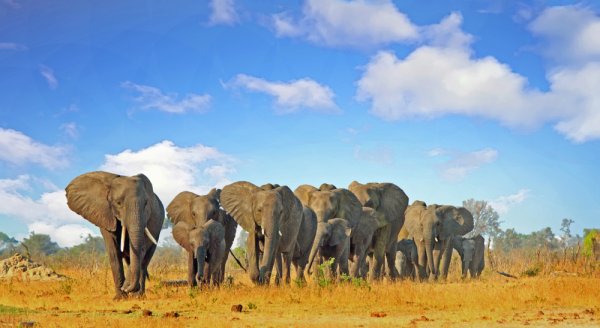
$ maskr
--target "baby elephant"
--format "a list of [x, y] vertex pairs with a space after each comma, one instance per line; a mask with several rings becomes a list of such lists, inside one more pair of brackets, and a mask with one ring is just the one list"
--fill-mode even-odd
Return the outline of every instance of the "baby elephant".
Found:
[[408, 278], [415, 279], [418, 271], [418, 259], [417, 250], [415, 242], [411, 239], [402, 239], [397, 241], [396, 248], [397, 249], [396, 256], [395, 265], [402, 279]]
[[485, 265], [484, 256], [484, 252], [485, 248], [484, 243], [484, 239], [481, 235], [477, 235], [471, 238], [457, 237], [453, 237], [453, 246], [460, 255], [462, 264], [462, 278], [466, 278], [467, 274], [467, 270], [470, 272], [471, 278], [478, 278], [483, 270]]
[[[350, 237], [351, 229], [349, 228], [346, 220], [339, 218], [329, 219], [326, 223], [317, 223], [325, 225], [324, 231], [318, 245], [318, 257], [319, 257], [317, 265], [322, 263], [322, 262], [333, 258], [330, 271], [333, 276], [336, 276], [338, 269], [340, 274], [349, 274], [348, 266], [348, 262], [350, 243]], [[313, 262], [316, 256], [313, 256], [309, 262], [309, 275], [314, 269]]]
[[211, 219], [201, 226], [197, 227], [191, 227], [185, 222], [178, 222], [173, 228], [173, 235], [175, 240], [194, 257], [190, 256], [191, 261], [188, 264], [188, 282], [192, 285], [208, 285], [212, 283], [214, 285], [219, 285], [221, 281], [221, 273], [222, 263], [225, 258], [226, 243], [225, 242], [225, 229], [221, 223]]

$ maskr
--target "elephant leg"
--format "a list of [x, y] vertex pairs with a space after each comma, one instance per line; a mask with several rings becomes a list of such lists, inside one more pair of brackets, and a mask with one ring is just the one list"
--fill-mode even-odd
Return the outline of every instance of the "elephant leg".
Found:
[[397, 242], [397, 237], [401, 229], [404, 220], [397, 220], [392, 222], [389, 229], [388, 240], [386, 251], [386, 258], [388, 266], [389, 276], [391, 280], [394, 280], [400, 276], [400, 274], [395, 265], [396, 260]]
[[345, 246], [341, 253], [339, 257], [338, 264], [340, 275], [344, 275], [348, 276], [349, 274], [348, 262], [349, 254], [350, 243], [349, 239], [345, 242]]
[[422, 281], [426, 280], [427, 276], [427, 271], [426, 273], [427, 265], [427, 257], [425, 249], [425, 242], [423, 241], [419, 241], [417, 245], [418, 261], [417, 269], [418, 275], [419, 280]]
[[190, 288], [197, 286], [196, 277], [195, 279], [198, 268], [197, 266], [197, 262], [194, 258], [193, 252], [188, 252], [188, 284]]
[[385, 226], [376, 230], [373, 237], [375, 241], [374, 246], [374, 252], [373, 259], [374, 257], [373, 265], [370, 269], [370, 273], [371, 279], [376, 280], [380, 280], [382, 277], [382, 271], [385, 259], [385, 253], [388, 240], [389, 236], [389, 226]]
[[258, 267], [259, 263], [259, 250], [258, 243], [255, 232], [250, 232], [247, 239], [248, 263], [247, 270], [250, 278], [253, 283], [258, 283], [259, 277], [259, 271]]
[[118, 231], [114, 233], [108, 231], [104, 229], [100, 229], [102, 235], [105, 243], [105, 246], [109, 256], [109, 263], [111, 267], [115, 289], [115, 295], [114, 299], [121, 299], [127, 296], [121, 289], [125, 281], [123, 267], [123, 263], [122, 254], [119, 248], [118, 236], [120, 233], [119, 228]]
[[283, 270], [282, 265], [282, 257], [281, 253], [277, 252], [276, 251], [275, 258], [276, 270], [276, 274], [275, 281], [276, 285], [280, 285], [280, 284], [282, 281], [282, 274]]
[[286, 284], [290, 284], [291, 278], [291, 271], [292, 255], [291, 251], [286, 253], [282, 253], [283, 263], [283, 275], [284, 283]]
[[447, 279], [449, 267], [452, 255], [453, 248], [452, 245], [452, 237], [450, 237], [443, 241], [442, 242], [442, 250], [441, 248], [442, 256], [442, 263], [441, 270], [440, 274], [443, 279]]
[[151, 245], [145, 253], [141, 264], [141, 268], [142, 270], [140, 280], [140, 289], [138, 293], [139, 295], [143, 295], [145, 292], [145, 284], [148, 277], [149, 277], [148, 268], [150, 262], [156, 249], [156, 245], [152, 244]]

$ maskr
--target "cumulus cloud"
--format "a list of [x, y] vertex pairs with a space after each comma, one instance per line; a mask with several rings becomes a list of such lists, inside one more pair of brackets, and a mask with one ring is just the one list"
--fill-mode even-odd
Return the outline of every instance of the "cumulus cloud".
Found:
[[243, 74], [238, 74], [233, 80], [225, 85], [226, 88], [243, 88], [248, 90], [267, 94], [275, 98], [276, 111], [281, 114], [294, 113], [304, 108], [320, 112], [335, 113], [340, 111], [333, 99], [335, 96], [333, 92], [328, 86], [322, 85], [312, 79], [306, 78], [287, 82], [269, 81], [264, 79]]
[[451, 182], [457, 182], [462, 180], [469, 174], [483, 165], [494, 162], [498, 156], [498, 150], [487, 148], [471, 152], [463, 152], [446, 150], [446, 149], [437, 148], [429, 151], [428, 155], [432, 157], [444, 157], [448, 159], [438, 167], [440, 176], [445, 180]]
[[225, 154], [214, 148], [199, 144], [191, 147], [179, 147], [170, 141], [166, 140], [154, 145], [136, 151], [128, 149], [114, 155], [106, 155], [104, 164], [99, 169], [106, 171], [124, 175], [134, 175], [142, 172], [151, 180], [155, 192], [166, 206], [179, 192], [186, 190], [202, 194], [206, 193], [213, 187], [221, 187], [231, 182], [228, 176], [235, 172], [233, 165], [235, 161], [231, 156]]
[[40, 66], [40, 72], [41, 76], [45, 79], [50, 89], [56, 89], [58, 86], [58, 81], [56, 77], [55, 76], [54, 71], [50, 68], [44, 65]]
[[[88, 234], [97, 235], [98, 233], [85, 225], [81, 218], [67, 207], [64, 190], [60, 190], [54, 186], [48, 183], [27, 175], [22, 175], [14, 179], [0, 179], [0, 214], [20, 221], [28, 226], [29, 231], [47, 234], [61, 246], [71, 246], [81, 243]], [[33, 198], [28, 195], [35, 186], [52, 189], [44, 191], [39, 198]]]
[[411, 23], [407, 16], [403, 13], [389, 0], [372, 1], [360, 0], [332, 0], [328, 1], [308, 0], [304, 4], [302, 17], [295, 20], [286, 13], [279, 13], [272, 17], [273, 27], [277, 36], [286, 36], [291, 37], [302, 36], [313, 42], [330, 46], [368, 47], [397, 42], [409, 42], [417, 40], [419, 35], [418, 27]]
[[136, 84], [127, 80], [120, 85], [124, 88], [136, 92], [137, 96], [133, 98], [136, 105], [135, 109], [142, 110], [156, 110], [169, 113], [180, 114], [191, 112], [197, 112], [202, 113], [208, 110], [212, 99], [210, 95], [206, 94], [197, 94], [191, 93], [180, 98], [178, 94], [174, 93], [165, 94], [158, 88], [150, 86]]
[[0, 42], [0, 50], [7, 50], [20, 51], [27, 50], [27, 47], [24, 45], [16, 43], [8, 42]]
[[364, 73], [357, 83], [357, 100], [370, 102], [370, 112], [374, 115], [390, 121], [418, 118], [432, 119], [448, 115], [462, 115], [490, 119], [512, 128], [534, 128], [547, 123], [554, 124], [555, 129], [573, 142], [583, 142], [600, 137], [600, 95], [597, 91], [600, 84], [600, 63], [594, 61], [575, 67], [557, 67], [548, 73], [549, 91], [541, 91], [530, 86], [527, 78], [515, 72], [507, 65], [490, 56], [479, 58], [474, 56], [469, 45], [470, 39], [458, 29], [461, 17], [453, 13], [431, 35], [444, 35], [443, 31], [447, 31], [446, 43], [431, 36], [432, 44], [419, 47], [404, 58], [399, 58], [391, 51], [382, 51], [375, 55], [364, 68]]
[[216, 25], [221, 24], [231, 25], [235, 24], [238, 20], [238, 16], [235, 9], [235, 5], [233, 0], [211, 0], [209, 4], [212, 11], [208, 22], [212, 25]]
[[6, 129], [0, 128], [0, 161], [4, 161], [12, 164], [19, 165], [30, 163], [37, 164], [49, 169], [64, 168], [69, 164], [67, 156], [68, 151], [66, 147], [58, 146], [50, 146], [36, 141], [21, 132], [10, 129]]
[[585, 62], [591, 60], [600, 60], [600, 16], [588, 8], [578, 5], [572, 5], [568, 6], [559, 6], [546, 8], [540, 15], [529, 24], [529, 28], [533, 34], [539, 37], [543, 40], [543, 54], [561, 64], [565, 62]]
[[502, 215], [507, 213], [510, 209], [516, 205], [521, 203], [529, 197], [530, 193], [530, 189], [520, 189], [517, 193], [505, 196], [501, 196], [493, 200], [488, 202], [488, 203], [498, 214]]

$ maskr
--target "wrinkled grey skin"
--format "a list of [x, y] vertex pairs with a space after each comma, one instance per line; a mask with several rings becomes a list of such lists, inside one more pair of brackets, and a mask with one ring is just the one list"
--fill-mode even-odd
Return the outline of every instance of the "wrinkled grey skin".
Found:
[[416, 244], [418, 256], [418, 274], [419, 280], [426, 280], [430, 273], [435, 280], [440, 276], [445, 279], [447, 277], [452, 251], [452, 238], [455, 236], [460, 236], [470, 232], [473, 228], [473, 218], [470, 212], [462, 207], [431, 205], [427, 206], [423, 201], [416, 201], [406, 209], [406, 213], [405, 228], [409, 236]]
[[[148, 178], [142, 174], [129, 177], [100, 171], [84, 173], [72, 180], [66, 188], [66, 197], [69, 208], [100, 228], [109, 257], [115, 288], [115, 299], [120, 299], [128, 295], [141, 296], [145, 293], [145, 281], [148, 275], [147, 268], [155, 250], [156, 246], [145, 233], [146, 228], [157, 242], [164, 219], [164, 207], [153, 191], [152, 185]], [[126, 232], [123, 251], [121, 251], [121, 238], [124, 227]], [[123, 259], [129, 265], [128, 276], [124, 276]]]
[[[183, 228], [181, 229], [188, 232], [187, 241], [189, 244], [195, 260], [195, 280], [198, 285], [208, 285], [212, 284], [217, 286], [222, 282], [221, 277], [222, 264], [225, 258], [226, 245], [225, 240], [225, 230], [222, 224], [216, 221], [211, 219], [203, 225], [190, 230]], [[174, 235], [177, 235], [176, 229], [185, 222], [181, 222], [174, 228]], [[175, 240], [180, 241], [185, 235]]]
[[[311, 273], [311, 267], [320, 245], [323, 244], [323, 239], [327, 237], [325, 229], [329, 220], [336, 218], [347, 221], [345, 222], [350, 232], [356, 227], [362, 214], [362, 206], [354, 194], [347, 189], [337, 188], [330, 184], [322, 184], [319, 189], [309, 185], [300, 185], [294, 192], [303, 205], [310, 208], [315, 212], [317, 219], [317, 230], [309, 257], [309, 263], [308, 272]], [[341, 267], [346, 268], [347, 266], [349, 250], [338, 255], [344, 257], [335, 259], [340, 263]]]
[[[224, 258], [221, 264], [220, 276], [216, 283], [219, 284], [224, 280], [225, 269], [225, 265], [234, 240], [237, 227], [237, 223], [220, 208], [219, 200], [220, 190], [213, 188], [205, 195], [200, 195], [187, 191], [180, 192], [171, 202], [167, 207], [167, 212], [168, 216], [175, 226], [181, 222], [186, 222], [186, 227], [190, 230], [202, 226], [210, 220], [214, 220], [221, 224], [224, 228], [225, 248], [225, 253]], [[197, 262], [195, 259], [192, 249], [186, 249], [188, 252], [188, 284], [192, 287], [197, 285], [195, 277]], [[185, 247], [180, 243], [181, 247]]]
[[[334, 260], [330, 268], [331, 275], [334, 277], [339, 273], [348, 275], [349, 273], [347, 260], [349, 255], [351, 229], [349, 228], [346, 220], [339, 218], [333, 218], [324, 223], [319, 222], [318, 225], [322, 225], [321, 228], [323, 232], [322, 238], [319, 241], [317, 252], [318, 255], [310, 259], [311, 263], [317, 257], [317, 266], [326, 261], [333, 258]], [[313, 264], [309, 263], [309, 267]]]
[[[287, 186], [272, 186], [260, 188], [250, 182], [240, 181], [224, 187], [220, 195], [221, 204], [227, 213], [245, 230], [249, 233], [247, 244], [248, 272], [251, 280], [258, 284], [268, 284], [275, 260], [278, 264], [276, 281], [281, 280], [282, 276], [288, 277], [295, 245], [303, 214], [302, 205]], [[280, 268], [283, 261], [285, 263], [284, 267]], [[264, 252], [261, 257], [261, 247]]]
[[370, 277], [376, 280], [381, 279], [383, 275], [384, 262], [387, 262], [386, 270], [389, 274], [389, 278], [393, 280], [398, 277], [398, 273], [395, 269], [396, 249], [396, 238], [405, 221], [405, 211], [408, 205], [409, 198], [401, 188], [391, 183], [368, 183], [364, 184], [354, 181], [347, 187], [358, 199], [364, 207], [368, 207], [373, 209], [379, 222], [379, 226], [373, 237], [373, 265], [371, 266]]
[[484, 239], [481, 235], [477, 235], [470, 238], [456, 237], [453, 240], [453, 248], [456, 249], [460, 256], [462, 265], [462, 277], [463, 279], [467, 277], [467, 270], [470, 274], [471, 278], [478, 278], [483, 270], [485, 265], [484, 256], [485, 248]]
[[411, 239], [401, 239], [403, 240], [398, 240], [396, 246], [397, 250], [396, 255], [396, 269], [399, 273], [401, 279], [416, 279], [416, 275], [418, 271], [418, 259], [417, 248], [415, 242]]
[[349, 258], [352, 263], [350, 267], [350, 275], [353, 277], [360, 277], [366, 280], [368, 271], [366, 261], [369, 253], [373, 254], [373, 237], [378, 228], [379, 224], [375, 216], [375, 210], [368, 207], [362, 207], [362, 215], [356, 227], [352, 231], [350, 242], [350, 247]]
[[[316, 234], [317, 224], [316, 216], [312, 210], [307, 207], [303, 207], [303, 218], [300, 227], [294, 252], [292, 259], [292, 262], [296, 272], [296, 279], [300, 281], [306, 281], [304, 274], [304, 271], [308, 262], [311, 248]], [[289, 279], [289, 277], [284, 279]]]

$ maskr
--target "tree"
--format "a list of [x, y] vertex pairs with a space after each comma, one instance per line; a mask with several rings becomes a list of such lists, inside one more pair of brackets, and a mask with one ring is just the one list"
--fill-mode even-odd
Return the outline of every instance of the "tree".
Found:
[[560, 229], [562, 233], [561, 236], [561, 243], [563, 248], [567, 247], [572, 239], [571, 230], [570, 228], [571, 224], [575, 222], [574, 220], [566, 218], [563, 218]]
[[26, 251], [30, 257], [38, 257], [42, 255], [50, 255], [55, 253], [61, 249], [58, 244], [52, 241], [49, 235], [43, 234], [36, 234], [35, 232], [31, 232], [31, 234], [23, 240], [21, 244]]
[[94, 253], [103, 254], [105, 251], [105, 244], [103, 238], [99, 236], [93, 236], [90, 234], [88, 234], [83, 243], [73, 246], [68, 249], [68, 253], [75, 255], [80, 255], [85, 253], [94, 254]]
[[486, 201], [480, 200], [469, 199], [464, 201], [463, 202], [463, 206], [470, 211], [474, 219], [474, 229], [465, 236], [467, 237], [471, 237], [478, 234], [488, 237], [488, 244], [491, 237], [497, 237], [501, 231], [500, 226], [499, 215]]

